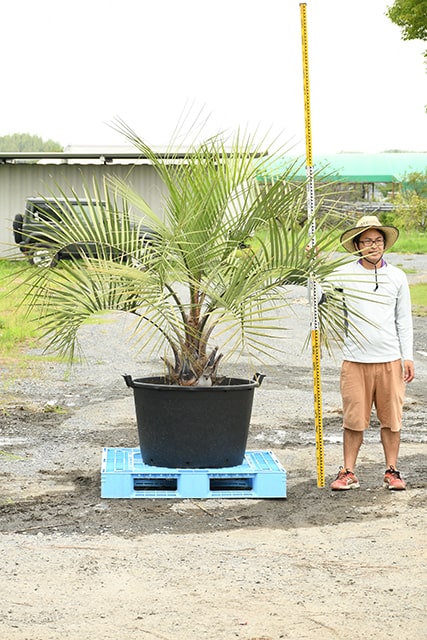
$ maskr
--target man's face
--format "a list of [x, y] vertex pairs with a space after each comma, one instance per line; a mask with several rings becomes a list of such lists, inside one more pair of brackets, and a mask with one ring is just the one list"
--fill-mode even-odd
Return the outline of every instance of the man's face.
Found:
[[359, 239], [358, 246], [361, 256], [369, 258], [375, 261], [379, 260], [384, 252], [384, 239], [382, 235], [378, 230], [372, 229], [368, 229], [362, 233]]

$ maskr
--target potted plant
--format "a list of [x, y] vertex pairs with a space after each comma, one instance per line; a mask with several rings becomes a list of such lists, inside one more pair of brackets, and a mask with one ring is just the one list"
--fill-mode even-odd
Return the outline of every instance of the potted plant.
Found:
[[[259, 363], [277, 351], [277, 342], [269, 339], [283, 334], [283, 317], [288, 306], [287, 285], [305, 285], [314, 272], [323, 280], [339, 262], [329, 259], [326, 251], [308, 257], [306, 248], [312, 221], [306, 217], [306, 183], [296, 179], [297, 166], [288, 164], [280, 178], [268, 184], [259, 181], [281, 153], [266, 154], [262, 142], [256, 144], [255, 137], [237, 132], [227, 147], [221, 134], [191, 147], [181, 156], [171, 150], [167, 157], [159, 155], [120, 120], [115, 125], [154, 167], [167, 192], [162, 213], [153, 211], [141, 194], [132, 189], [128, 182], [110, 177], [101, 188], [86, 189], [86, 201], [94, 198], [100, 203], [84, 213], [89, 218], [77, 228], [66, 206], [60, 228], [55, 223], [54, 250], [78, 242], [97, 247], [96, 256], [85, 250], [79, 260], [72, 258], [53, 269], [29, 269], [27, 299], [33, 308], [39, 307], [39, 322], [48, 346], [73, 358], [80, 326], [92, 314], [108, 310], [124, 311], [135, 315], [133, 331], [139, 347], [152, 343], [159, 354], [159, 373], [134, 379], [127, 374], [124, 379], [134, 392], [142, 456], [146, 464], [171, 467], [219, 467], [239, 465], [244, 457], [254, 390], [262, 380], [256, 373]], [[218, 365], [244, 353], [250, 373], [240, 378], [226, 377]], [[338, 328], [342, 319], [332, 301], [322, 311], [323, 326]], [[332, 236], [324, 233], [317, 245], [326, 250]], [[150, 228], [149, 242], [140, 230]], [[57, 205], [68, 198], [63, 191]]]

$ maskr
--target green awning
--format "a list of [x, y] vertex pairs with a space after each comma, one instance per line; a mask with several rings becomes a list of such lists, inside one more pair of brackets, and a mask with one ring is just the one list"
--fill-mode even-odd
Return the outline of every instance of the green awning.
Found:
[[[382, 153], [378, 154], [346, 153], [334, 154], [314, 157], [314, 171], [327, 181], [355, 183], [386, 183], [401, 182], [406, 174], [417, 172], [422, 173], [427, 172], [427, 153], [405, 153]], [[258, 175], [258, 181], [273, 181], [279, 179], [291, 165], [295, 165], [297, 178], [304, 179], [306, 175], [305, 164], [305, 158], [285, 156], [267, 167], [267, 171]]]

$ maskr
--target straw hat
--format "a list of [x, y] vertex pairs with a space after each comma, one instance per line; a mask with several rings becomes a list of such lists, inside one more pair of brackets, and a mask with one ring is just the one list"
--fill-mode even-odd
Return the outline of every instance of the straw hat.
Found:
[[397, 240], [399, 235], [399, 230], [393, 226], [386, 226], [382, 225], [376, 216], [364, 216], [357, 222], [356, 226], [345, 231], [341, 236], [340, 240], [341, 244], [348, 252], [353, 253], [357, 250], [354, 244], [356, 237], [365, 231], [372, 228], [377, 228], [382, 231], [385, 237], [385, 241], [384, 250], [391, 248]]

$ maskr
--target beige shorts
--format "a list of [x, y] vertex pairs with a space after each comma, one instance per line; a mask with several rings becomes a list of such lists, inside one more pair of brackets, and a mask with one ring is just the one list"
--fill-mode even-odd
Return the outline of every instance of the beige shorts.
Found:
[[402, 424], [403, 403], [405, 390], [402, 365], [400, 360], [384, 363], [359, 363], [347, 361], [342, 362], [340, 385], [343, 404], [343, 427], [355, 431], [362, 431], [368, 428], [370, 421], [372, 407], [375, 406], [377, 417], [382, 428], [387, 428], [395, 432], [400, 431]]

